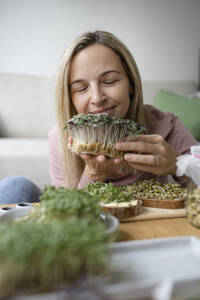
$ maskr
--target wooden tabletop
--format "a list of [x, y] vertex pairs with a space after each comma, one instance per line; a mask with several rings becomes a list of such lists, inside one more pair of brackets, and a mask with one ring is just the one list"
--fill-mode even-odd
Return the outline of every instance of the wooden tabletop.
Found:
[[139, 240], [155, 238], [169, 237], [184, 236], [190, 236], [192, 235], [200, 238], [200, 229], [195, 228], [189, 223], [185, 217], [178, 218], [163, 219], [155, 220], [151, 220], [137, 221], [124, 223], [120, 223], [119, 233], [118, 240], [120, 241], [135, 240]]
[[[120, 223], [118, 237], [117, 241], [139, 240], [155, 238], [169, 237], [184, 236], [190, 236], [192, 235], [200, 238], [200, 230], [190, 224], [185, 217], [175, 218], [150, 220], [136, 221], [126, 222]], [[0, 205], [0, 207], [7, 206], [15, 206], [15, 204], [8, 205]]]

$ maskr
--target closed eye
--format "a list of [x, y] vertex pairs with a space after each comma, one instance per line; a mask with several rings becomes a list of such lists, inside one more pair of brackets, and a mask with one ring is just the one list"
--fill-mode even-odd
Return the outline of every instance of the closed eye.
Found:
[[76, 87], [78, 88], [72, 88], [72, 93], [80, 93], [86, 90], [88, 88], [86, 87], [78, 87], [80, 88]]
[[111, 80], [113, 81], [109, 80], [110, 81], [106, 80], [108, 81], [103, 81], [104, 84], [113, 84], [119, 80]]
[[81, 88], [75, 91], [80, 92], [85, 91], [87, 88], [88, 87], [85, 87]]

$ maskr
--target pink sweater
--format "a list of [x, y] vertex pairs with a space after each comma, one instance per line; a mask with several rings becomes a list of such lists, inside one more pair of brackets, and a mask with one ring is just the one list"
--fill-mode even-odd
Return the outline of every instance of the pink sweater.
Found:
[[[180, 153], [183, 154], [190, 153], [190, 147], [197, 144], [197, 142], [191, 134], [183, 125], [179, 119], [174, 114], [170, 113], [163, 112], [150, 105], [145, 105], [146, 109], [152, 112], [152, 118], [151, 125], [146, 124], [148, 134], [159, 134]], [[50, 163], [49, 168], [51, 183], [57, 187], [64, 186], [64, 182], [62, 174], [61, 165], [58, 150], [58, 129], [56, 125], [49, 131], [48, 135], [49, 139]], [[137, 180], [142, 180], [150, 178], [154, 178], [160, 182], [164, 183], [167, 182], [167, 176], [157, 176], [151, 173], [141, 171], [137, 171], [136, 175], [128, 176], [118, 179], [114, 181], [110, 180], [115, 186], [120, 186], [130, 184]], [[85, 176], [84, 172], [77, 188], [84, 188], [91, 180]], [[183, 184], [183, 185], [188, 183], [184, 182], [177, 178], [177, 181]]]

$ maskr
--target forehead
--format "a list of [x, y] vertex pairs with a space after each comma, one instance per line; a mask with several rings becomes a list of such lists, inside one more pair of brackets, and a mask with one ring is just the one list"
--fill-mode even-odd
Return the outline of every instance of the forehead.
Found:
[[96, 72], [96, 74], [99, 74], [99, 72], [106, 71], [112, 69], [117, 70], [121, 72], [124, 72], [123, 66], [122, 66], [119, 55], [114, 52], [110, 47], [103, 45], [99, 44], [95, 44], [87, 47], [78, 52], [72, 60], [70, 67], [70, 78], [72, 81], [72, 77], [77, 76], [85, 75], [85, 73], [89, 74], [91, 71]]

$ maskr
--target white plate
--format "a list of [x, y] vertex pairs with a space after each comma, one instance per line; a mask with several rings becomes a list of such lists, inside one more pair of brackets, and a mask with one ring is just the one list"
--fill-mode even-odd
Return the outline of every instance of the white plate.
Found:
[[[25, 206], [27, 207], [19, 208], [21, 209], [16, 208], [9, 211], [0, 216], [0, 222], [12, 221], [15, 220], [28, 216], [28, 212], [34, 208], [30, 206]], [[106, 233], [112, 237], [112, 240], [114, 240], [116, 236], [119, 225], [119, 223], [118, 219], [114, 216], [110, 214], [106, 213], [102, 213], [101, 216], [102, 220], [105, 222], [107, 229], [106, 228]]]
[[[192, 284], [194, 290], [194, 285], [199, 288], [199, 296], [200, 294], [200, 239], [190, 236], [192, 237], [161, 238], [159, 239], [153, 239], [138, 241], [123, 242], [112, 244], [111, 248], [112, 252], [112, 256], [110, 268], [112, 276], [112, 282], [107, 282], [106, 285], [105, 290], [107, 294], [112, 296], [115, 300], [120, 299], [138, 299], [149, 298], [154, 295], [153, 299], [164, 300], [171, 299], [171, 294], [176, 293], [176, 295], [184, 294], [183, 299], [188, 290], [189, 291]], [[117, 272], [121, 274], [120, 279], [115, 279]]]

